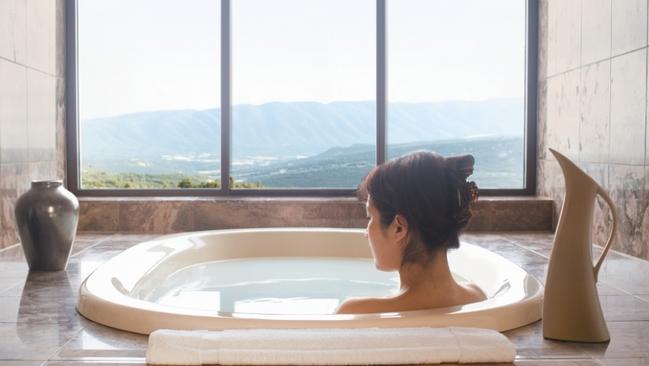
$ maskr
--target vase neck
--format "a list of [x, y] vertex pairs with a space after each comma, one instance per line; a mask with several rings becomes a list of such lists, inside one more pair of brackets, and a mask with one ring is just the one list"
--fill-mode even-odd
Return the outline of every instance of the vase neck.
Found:
[[32, 181], [31, 183], [31, 187], [34, 188], [54, 188], [61, 187], [63, 184], [62, 180], [39, 180], [37, 181]]

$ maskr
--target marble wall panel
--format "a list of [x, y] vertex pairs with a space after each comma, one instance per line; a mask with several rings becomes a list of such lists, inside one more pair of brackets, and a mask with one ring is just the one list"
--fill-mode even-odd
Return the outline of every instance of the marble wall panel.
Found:
[[59, 178], [56, 175], [56, 165], [49, 161], [39, 161], [37, 162], [32, 162], [28, 163], [29, 171], [29, 182], [36, 180], [54, 180]]
[[67, 172], [66, 149], [66, 118], [65, 105], [66, 101], [65, 94], [65, 80], [61, 77], [56, 77], [56, 102], [55, 113], [56, 117], [55, 128], [55, 145], [56, 177], [65, 181]]
[[565, 185], [563, 175], [560, 167], [557, 161], [553, 157], [548, 160], [543, 159], [538, 161], [537, 166], [537, 195], [550, 198], [554, 202], [552, 218], [552, 227], [555, 228], [557, 223], [565, 192]]
[[56, 5], [57, 1], [47, 0], [26, 0], [26, 12], [27, 26], [26, 37], [28, 46], [27, 51], [27, 59], [26, 64], [32, 68], [51, 75], [56, 75], [56, 28], [57, 16]]
[[587, 0], [582, 2], [581, 31], [581, 64], [585, 65], [605, 59], [611, 58], [611, 12], [612, 0]]
[[0, 198], [0, 248], [14, 244], [19, 241], [15, 224], [14, 213], [15, 203], [20, 194], [25, 191], [24, 185], [23, 181], [29, 181], [29, 171], [27, 163], [8, 163], [4, 164], [0, 164]]
[[11, 230], [15, 230], [15, 223], [13, 217], [14, 205], [18, 195], [16, 186], [17, 168], [18, 168], [16, 164], [0, 164], [0, 175], [2, 178], [0, 182], [0, 231]]
[[0, 163], [27, 161], [28, 142], [27, 137], [27, 67], [1, 59], [0, 61]]
[[548, 7], [547, 11], [548, 17], [547, 28], [547, 48], [546, 53], [548, 62], [547, 65], [547, 72], [548, 76], [559, 74], [579, 67], [580, 63], [581, 35], [580, 29], [581, 19], [581, 1], [547, 0]]
[[579, 130], [580, 144], [580, 160], [585, 162], [596, 163], [608, 163], [609, 154], [610, 106], [610, 89], [611, 79], [610, 60], [606, 60], [585, 67], [581, 69], [580, 107], [580, 126]]
[[618, 230], [615, 237], [614, 248], [631, 255], [642, 258], [649, 258], [647, 251], [647, 246], [642, 239], [642, 226], [643, 216], [647, 206], [645, 194], [645, 167], [614, 165], [610, 167], [610, 193], [611, 197], [617, 206]]
[[573, 70], [547, 79], [547, 92], [545, 104], [546, 116], [544, 134], [540, 137], [545, 140], [545, 146], [553, 148], [558, 151], [571, 158], [577, 158], [579, 154], [579, 131], [580, 109], [580, 78], [581, 74], [579, 70]]
[[[612, 215], [608, 205], [604, 200], [598, 196], [594, 205], [592, 228], [593, 242], [600, 245], [605, 245], [612, 227]], [[584, 171], [588, 174], [599, 184], [606, 190], [610, 192], [610, 187], [608, 182], [609, 174], [609, 164], [583, 164]]]
[[158, 201], [160, 202], [139, 203], [135, 202], [121, 203], [119, 210], [119, 231], [124, 232], [151, 233], [169, 233], [176, 232], [175, 227], [179, 225], [187, 224], [191, 225], [186, 214], [188, 210], [181, 210], [182, 206], [188, 203], [182, 202]]
[[78, 231], [107, 232], [111, 233], [114, 232], [119, 231], [119, 204], [116, 202], [90, 202], [81, 200], [79, 203], [79, 222]]
[[646, 102], [646, 84], [647, 52], [645, 48], [637, 51], [613, 58], [611, 62], [611, 100], [610, 159], [611, 163], [624, 164], [644, 164], [645, 146]]
[[66, 11], [66, 4], [67, 0], [55, 0], [55, 44], [54, 52], [55, 76], [60, 77], [65, 77], [66, 57], [65, 58], [66, 51], [66, 35], [65, 31], [66, 27], [66, 19], [65, 15]]
[[641, 232], [642, 243], [644, 243], [645, 249], [647, 251], [645, 259], [649, 260], [649, 248], [647, 248], [649, 245], [649, 167], [645, 166], [644, 169], [644, 175], [645, 179], [644, 183], [645, 201], [645, 205], [644, 209], [642, 213]]
[[549, 153], [547, 150], [548, 145], [547, 132], [548, 125], [547, 118], [548, 113], [547, 102], [547, 79], [538, 80], [537, 118], [537, 130], [536, 128], [537, 136], [537, 160], [546, 159]]
[[26, 59], [26, 2], [22, 0], [4, 0], [0, 2], [0, 57], [20, 63], [24, 63]]
[[[549, 27], [548, 23], [549, 19], [548, 13], [549, 9], [548, 0], [540, 0], [538, 3], [538, 35], [539, 33], [538, 42], [538, 54], [539, 60], [547, 60], [547, 52], [549, 39], [548, 35]], [[537, 74], [539, 79], [539, 83], [548, 76], [547, 61], [542, 63], [538, 63], [538, 67]]]
[[552, 227], [552, 206], [531, 200], [524, 199], [516, 200], [501, 200], [481, 199], [474, 208], [472, 213], [472, 217], [466, 229], [470, 231], [477, 230], [504, 231], [530, 230], [532, 228], [536, 228], [536, 230], [550, 230]]
[[611, 35], [612, 56], [617, 55], [647, 46], [647, 0], [612, 0], [612, 22]]
[[29, 69], [27, 73], [27, 80], [28, 110], [27, 108], [28, 129], [29, 161], [42, 161], [53, 160], [55, 154], [56, 144], [56, 112], [57, 108], [56, 87], [56, 78], [38, 71]]
[[200, 230], [245, 227], [288, 227], [292, 226], [309, 227], [362, 227], [366, 226], [364, 207], [360, 202], [334, 200], [330, 201], [310, 200], [229, 200], [214, 201], [200, 200], [194, 207], [194, 226], [196, 230]]

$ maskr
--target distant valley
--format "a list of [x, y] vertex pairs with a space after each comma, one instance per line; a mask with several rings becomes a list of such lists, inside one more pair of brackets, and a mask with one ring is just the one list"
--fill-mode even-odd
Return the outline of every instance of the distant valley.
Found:
[[[232, 174], [236, 180], [261, 183], [265, 187], [332, 187], [353, 188], [373, 165], [375, 157], [375, 108], [372, 102], [338, 102], [332, 103], [298, 102], [234, 106], [232, 113]], [[477, 159], [475, 178], [483, 187], [520, 187], [522, 183], [523, 163], [522, 101], [518, 99], [498, 99], [478, 102], [398, 103], [389, 105], [388, 152], [390, 157], [421, 149], [433, 150], [445, 155], [469, 152]], [[220, 169], [220, 109], [211, 109], [202, 111], [188, 110], [144, 112], [106, 118], [81, 121], [82, 175], [85, 170], [140, 174], [185, 174], [195, 176], [218, 177]]]

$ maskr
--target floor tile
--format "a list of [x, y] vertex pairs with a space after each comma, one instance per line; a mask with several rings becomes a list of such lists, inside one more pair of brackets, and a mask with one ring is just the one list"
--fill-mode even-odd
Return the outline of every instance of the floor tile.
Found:
[[0, 322], [5, 323], [24, 323], [33, 325], [40, 324], [64, 324], [79, 325], [79, 316], [75, 307], [76, 301], [76, 297], [63, 300], [54, 298], [49, 299], [43, 298], [39, 300], [35, 300], [24, 297], [0, 297]]
[[624, 291], [606, 283], [601, 282], [603, 281], [598, 281], [597, 284], [598, 294], [601, 296], [615, 296], [630, 295], [630, 293]]
[[16, 245], [5, 249], [1, 251], [0, 252], [0, 262], [9, 261], [20, 261], [24, 260], [24, 254], [21, 246], [20, 245]]
[[18, 285], [24, 281], [20, 278], [8, 278], [0, 277], [0, 296], [2, 296], [4, 292]]
[[573, 343], [548, 340], [544, 339], [542, 335], [542, 325], [540, 320], [534, 324], [505, 332], [503, 333], [515, 344], [518, 356], [529, 358], [544, 358], [548, 357], [557, 358], [591, 358], [586, 352]]
[[[610, 322], [613, 321], [649, 321], [649, 303], [630, 295], [626, 295], [622, 296], [600, 296], [600, 304], [603, 310], [605, 319]], [[649, 340], [647, 345], [649, 348]]]
[[582, 345], [581, 347], [589, 356], [599, 359], [610, 358], [614, 359], [637, 358], [649, 358], [649, 321], [626, 321], [616, 322], [607, 322], [611, 339], [609, 343], [594, 344]]
[[521, 247], [532, 251], [544, 257], [549, 258], [551, 252], [554, 235], [553, 233], [545, 232], [526, 232], [522, 233], [509, 233], [503, 234], [503, 238]]
[[34, 325], [23, 323], [0, 323], [0, 358], [4, 360], [46, 360], [52, 356], [69, 340], [81, 329], [80, 325], [71, 324], [67, 322], [63, 324], [42, 324]]
[[82, 357], [144, 357], [145, 355], [148, 342], [148, 336], [122, 331], [107, 327], [88, 320], [84, 320], [85, 328], [71, 339], [57, 354], [53, 359], [74, 359]]
[[610, 253], [608, 258], [605, 259], [599, 273], [599, 280], [629, 293], [636, 295], [649, 295], [649, 262], [638, 259], [626, 257], [616, 253]]

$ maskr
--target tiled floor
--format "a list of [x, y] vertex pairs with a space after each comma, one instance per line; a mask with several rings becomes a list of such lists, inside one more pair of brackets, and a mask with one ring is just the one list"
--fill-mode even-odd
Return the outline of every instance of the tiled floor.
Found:
[[[149, 235], [94, 235], [84, 234], [78, 236], [66, 272], [29, 272], [20, 247], [16, 246], [0, 251], [0, 365], [15, 366], [60, 365], [143, 365], [148, 337], [105, 327], [84, 319], [75, 309], [79, 285], [97, 266], [128, 247], [153, 237]], [[605, 344], [584, 344], [543, 340], [541, 322], [505, 333], [517, 346], [517, 365], [649, 365], [649, 263], [611, 251], [600, 273], [599, 293], [612, 340]], [[504, 256], [543, 280], [552, 239], [550, 233], [469, 233], [462, 237], [464, 241], [480, 245]]]

